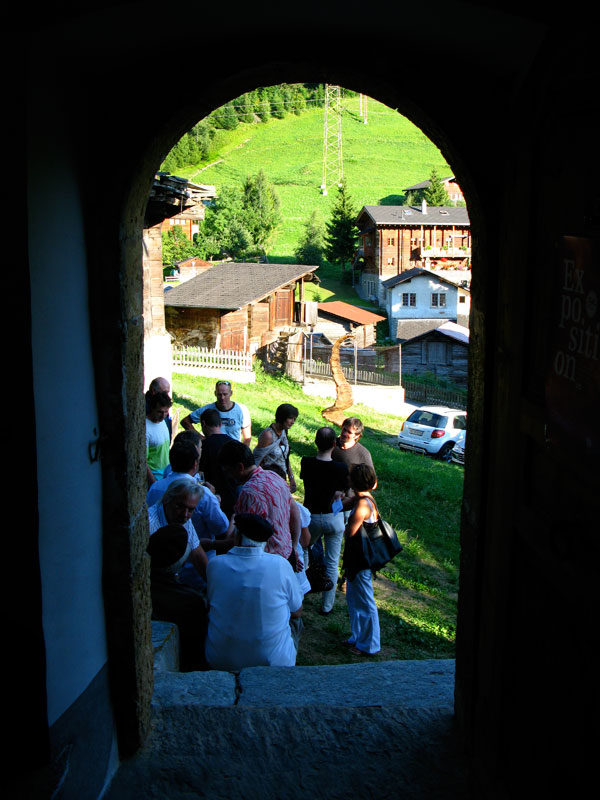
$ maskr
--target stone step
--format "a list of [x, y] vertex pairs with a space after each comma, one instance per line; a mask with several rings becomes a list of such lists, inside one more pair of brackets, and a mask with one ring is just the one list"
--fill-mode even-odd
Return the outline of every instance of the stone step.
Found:
[[373, 707], [400, 706], [404, 709], [425, 709], [430, 708], [452, 710], [454, 687], [454, 660], [428, 660], [424, 661], [398, 661], [363, 664], [305, 667], [255, 667], [242, 670], [239, 674], [217, 671], [184, 673], [172, 672], [155, 672], [153, 707], [177, 706], [261, 708], [274, 707]]
[[178, 673], [178, 646], [177, 627], [169, 623], [153, 622], [153, 643], [155, 650], [155, 680], [153, 702], [154, 706], [231, 706], [263, 708], [276, 706], [293, 707], [303, 706], [368, 707], [400, 706], [404, 708], [431, 708], [452, 710], [453, 704], [455, 662], [451, 659], [374, 662], [331, 666], [255, 667], [244, 669], [237, 673], [217, 671]]

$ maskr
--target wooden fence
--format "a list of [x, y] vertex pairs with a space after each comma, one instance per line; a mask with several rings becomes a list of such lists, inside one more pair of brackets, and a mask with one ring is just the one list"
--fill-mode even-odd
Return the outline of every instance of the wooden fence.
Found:
[[211, 348], [188, 346], [190, 347], [172, 347], [172, 361], [174, 370], [196, 371], [200, 372], [208, 370], [220, 370], [230, 372], [252, 372], [252, 355], [244, 352]]
[[[399, 386], [398, 373], [390, 373], [383, 370], [377, 370], [364, 367], [359, 367], [355, 370], [354, 364], [342, 364], [342, 370], [349, 383], [361, 383], [373, 385], [395, 386]], [[332, 378], [331, 368], [329, 362], [318, 361], [307, 359], [306, 364], [305, 374], [308, 375], [328, 378]]]
[[439, 404], [453, 408], [466, 409], [467, 405], [467, 400], [466, 395], [462, 393], [444, 389], [441, 387], [435, 387], [411, 381], [403, 378], [403, 386], [405, 390], [405, 399], [414, 401], [425, 404]]

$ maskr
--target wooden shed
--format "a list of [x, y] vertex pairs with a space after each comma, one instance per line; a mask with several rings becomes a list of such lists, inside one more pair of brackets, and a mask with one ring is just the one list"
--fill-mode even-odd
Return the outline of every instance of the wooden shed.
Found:
[[164, 298], [166, 327], [174, 342], [180, 345], [194, 345], [247, 352], [251, 352], [275, 339], [280, 331], [295, 327], [297, 317], [296, 288], [300, 307], [304, 301], [304, 282], [313, 280], [316, 266], [281, 264], [262, 264], [229, 262], [216, 265], [176, 287], [166, 289]]
[[[467, 388], [468, 370], [469, 329], [452, 322], [447, 322], [434, 329], [407, 340], [401, 346], [402, 372], [403, 377], [408, 378], [412, 375], [419, 375], [429, 372], [442, 379], [449, 380], [461, 387]], [[399, 347], [386, 348], [386, 368], [391, 372], [398, 372]]]

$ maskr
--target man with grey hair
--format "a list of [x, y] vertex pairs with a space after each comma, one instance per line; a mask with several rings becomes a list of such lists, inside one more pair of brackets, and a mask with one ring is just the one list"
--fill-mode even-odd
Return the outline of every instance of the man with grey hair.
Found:
[[171, 482], [159, 501], [148, 508], [149, 530], [151, 535], [161, 528], [171, 524], [182, 524], [188, 534], [188, 544], [190, 548], [189, 559], [201, 577], [205, 577], [208, 560], [191, 520], [204, 490], [192, 477], [186, 477]]
[[265, 550], [266, 543], [273, 534], [273, 528], [268, 520], [253, 513], [240, 513], [235, 516], [234, 546], [227, 554], [217, 556], [210, 561], [207, 571], [207, 594], [209, 602], [209, 621], [206, 645], [206, 658], [212, 669], [237, 670], [253, 666], [294, 666], [301, 627], [302, 595], [293, 569], [287, 560]]

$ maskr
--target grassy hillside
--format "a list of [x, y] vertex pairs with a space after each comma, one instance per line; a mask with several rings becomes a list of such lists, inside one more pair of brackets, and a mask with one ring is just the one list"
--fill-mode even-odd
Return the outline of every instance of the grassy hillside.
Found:
[[[459, 526], [463, 479], [463, 467], [400, 451], [395, 447], [394, 436], [400, 428], [401, 418], [379, 413], [362, 406], [355, 406], [347, 413], [361, 417], [366, 427], [362, 441], [371, 452], [378, 477], [378, 487], [375, 494], [382, 516], [393, 524], [406, 549], [378, 577], [375, 583], [375, 595], [379, 610], [383, 649], [376, 660], [454, 657], [459, 554]], [[285, 401], [299, 407], [299, 417], [290, 434], [292, 468], [299, 477], [301, 456], [315, 454], [314, 437], [317, 429], [325, 424], [320, 411], [330, 403], [303, 393], [302, 387], [284, 378], [269, 377], [258, 372], [256, 384], [239, 384], [234, 387], [234, 399], [247, 405], [252, 417], [254, 448], [259, 433], [273, 421], [275, 408]], [[326, 618], [319, 615], [320, 595], [306, 597], [304, 608], [305, 627], [298, 657], [298, 664], [354, 663], [361, 658], [351, 654], [341, 643], [350, 630], [344, 594], [337, 592], [333, 613]], [[173, 376], [173, 405], [183, 417], [199, 406], [213, 400], [214, 380], [177, 374]], [[299, 479], [296, 499], [303, 500], [303, 484]]]
[[[312, 109], [299, 116], [291, 114], [282, 120], [272, 119], [264, 124], [241, 124], [227, 136], [228, 144], [222, 149], [220, 162], [206, 168], [197, 167], [177, 170], [182, 176], [204, 183], [216, 185], [217, 189], [230, 185], [238, 185], [246, 175], [256, 173], [261, 167], [275, 185], [282, 204], [282, 222], [269, 248], [269, 260], [293, 262], [294, 249], [303, 229], [303, 223], [316, 208], [324, 220], [328, 218], [336, 187], [331, 187], [327, 196], [321, 195], [323, 132], [323, 109]], [[407, 119], [386, 106], [373, 100], [368, 100], [368, 125], [364, 124], [359, 114], [359, 97], [348, 97], [343, 100], [342, 132], [345, 178], [358, 211], [364, 205], [397, 204], [404, 188], [429, 177], [434, 166], [442, 176], [452, 173], [440, 152], [422, 132]]]

